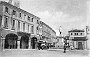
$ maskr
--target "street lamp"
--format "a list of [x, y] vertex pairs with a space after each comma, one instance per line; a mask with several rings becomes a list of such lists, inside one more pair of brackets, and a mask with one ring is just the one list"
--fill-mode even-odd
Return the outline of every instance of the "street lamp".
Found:
[[4, 52], [4, 43], [5, 39], [2, 34], [3, 28], [1, 27], [0, 31], [1, 29], [1, 37], [0, 35], [1, 39], [1, 46]]

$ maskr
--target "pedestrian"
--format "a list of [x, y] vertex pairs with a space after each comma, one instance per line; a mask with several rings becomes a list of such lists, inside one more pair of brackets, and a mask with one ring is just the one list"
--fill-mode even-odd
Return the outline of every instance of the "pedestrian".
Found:
[[64, 53], [66, 53], [66, 45], [64, 43]]
[[37, 46], [40, 51], [40, 44], [39, 42]]

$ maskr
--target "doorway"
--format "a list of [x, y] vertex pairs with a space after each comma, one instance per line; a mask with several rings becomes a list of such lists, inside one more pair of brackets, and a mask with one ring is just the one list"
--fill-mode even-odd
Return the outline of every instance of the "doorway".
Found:
[[16, 49], [17, 47], [17, 42], [18, 36], [16, 34], [10, 33], [11, 34], [7, 34], [5, 38], [5, 42], [4, 46], [5, 44], [4, 48], [7, 49]]
[[35, 50], [37, 42], [37, 38], [35, 37], [34, 36], [31, 40], [31, 44], [33, 50], [34, 48]]
[[21, 37], [20, 44], [20, 48], [23, 49], [28, 49], [29, 43], [29, 37], [26, 35], [25, 35]]
[[78, 48], [79, 50], [83, 49], [83, 47], [82, 42], [78, 42]]

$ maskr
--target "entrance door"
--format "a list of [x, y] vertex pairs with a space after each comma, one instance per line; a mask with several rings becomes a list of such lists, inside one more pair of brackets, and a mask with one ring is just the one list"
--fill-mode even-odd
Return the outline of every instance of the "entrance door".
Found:
[[35, 37], [34, 37], [31, 39], [31, 43], [32, 49], [35, 49], [36, 47], [37, 38]]
[[82, 42], [78, 42], [78, 49], [83, 49], [83, 47]]
[[25, 35], [21, 37], [20, 44], [20, 48], [23, 49], [28, 49], [29, 43], [29, 37]]

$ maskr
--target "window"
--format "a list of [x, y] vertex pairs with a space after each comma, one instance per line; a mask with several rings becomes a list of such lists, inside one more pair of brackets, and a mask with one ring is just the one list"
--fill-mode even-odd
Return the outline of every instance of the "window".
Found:
[[2, 16], [0, 14], [0, 26], [1, 28], [2, 20]]
[[78, 33], [77, 34], [78, 36]]
[[73, 35], [72, 32], [71, 35]]
[[21, 13], [19, 13], [19, 19], [21, 17]]
[[28, 15], [28, 21], [30, 21], [30, 17]]
[[13, 9], [12, 15], [16, 15], [16, 11], [14, 10]]
[[31, 33], [34, 33], [34, 26], [31, 26]]
[[25, 23], [23, 23], [23, 31], [25, 31]]
[[38, 31], [38, 26], [37, 29]]
[[5, 12], [9, 13], [8, 12], [8, 7], [5, 7]]
[[12, 23], [12, 30], [15, 30], [15, 20], [13, 19], [11, 23]]
[[20, 21], [18, 21], [18, 30], [20, 30]]
[[28, 23], [28, 33], [29, 31], [29, 27], [30, 25]]
[[37, 25], [36, 30], [37, 34], [39, 34], [39, 27]]
[[82, 33], [79, 34], [82, 35]]
[[31, 18], [31, 22], [33, 22], [33, 18]]
[[24, 21], [26, 19], [26, 15], [24, 15]]
[[37, 19], [37, 24], [39, 24], [39, 21]]
[[76, 33], [75, 34], [76, 36]]
[[5, 16], [4, 24], [4, 28], [8, 28], [8, 17]]

